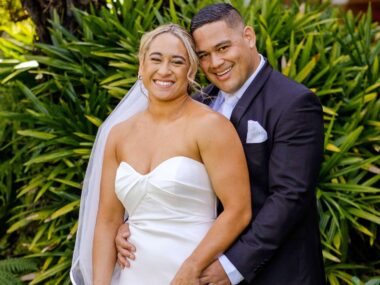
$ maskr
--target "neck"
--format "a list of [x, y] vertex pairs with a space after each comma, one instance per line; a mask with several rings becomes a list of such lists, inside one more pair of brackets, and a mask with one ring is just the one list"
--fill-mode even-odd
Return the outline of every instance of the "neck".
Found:
[[159, 100], [155, 99], [149, 99], [149, 105], [147, 110], [148, 114], [152, 116], [155, 120], [159, 120], [163, 121], [165, 120], [172, 121], [177, 119], [182, 116], [188, 103], [191, 101], [190, 97], [186, 94], [176, 98], [172, 100], [166, 101]]
[[250, 75], [251, 75], [256, 71], [259, 66], [261, 58], [258, 52], [257, 53], [257, 49], [254, 54], [253, 69]]

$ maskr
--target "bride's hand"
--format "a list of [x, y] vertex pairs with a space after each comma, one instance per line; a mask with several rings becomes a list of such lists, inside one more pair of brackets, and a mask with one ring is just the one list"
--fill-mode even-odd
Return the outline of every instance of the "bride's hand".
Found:
[[200, 285], [200, 281], [199, 279], [201, 272], [192, 262], [186, 261], [181, 265], [181, 266], [176, 274], [174, 278], [171, 282], [170, 285]]

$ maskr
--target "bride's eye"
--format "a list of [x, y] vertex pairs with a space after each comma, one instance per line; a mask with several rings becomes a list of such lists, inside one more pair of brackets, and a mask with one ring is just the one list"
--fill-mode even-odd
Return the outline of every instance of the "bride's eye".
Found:
[[152, 57], [149, 59], [153, 62], [161, 62], [161, 59], [157, 57]]
[[176, 65], [181, 65], [185, 63], [181, 60], [173, 60], [172, 63]]

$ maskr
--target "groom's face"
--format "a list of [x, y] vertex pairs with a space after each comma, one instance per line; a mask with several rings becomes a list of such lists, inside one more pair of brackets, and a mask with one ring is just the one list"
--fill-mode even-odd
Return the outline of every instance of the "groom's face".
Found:
[[227, 93], [234, 93], [241, 87], [253, 72], [255, 67], [255, 50], [257, 53], [255, 46], [255, 34], [251, 27], [240, 26], [235, 28], [230, 27], [225, 21], [218, 21], [212, 23], [206, 24], [200, 27], [193, 32], [193, 36], [196, 46], [196, 50], [199, 57], [200, 66], [210, 81], [223, 91]]

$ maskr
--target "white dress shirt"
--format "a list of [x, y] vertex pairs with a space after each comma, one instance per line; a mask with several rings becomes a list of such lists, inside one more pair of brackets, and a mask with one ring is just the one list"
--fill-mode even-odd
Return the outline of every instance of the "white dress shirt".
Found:
[[[230, 119], [232, 112], [239, 100], [260, 71], [264, 65], [265, 61], [264, 57], [260, 53], [260, 62], [257, 68], [247, 80], [239, 90], [232, 94], [230, 94], [220, 91], [216, 99], [211, 105], [212, 109], [222, 114]], [[235, 285], [241, 282], [244, 278], [241, 274], [225, 255], [221, 255], [219, 258], [219, 262], [220, 262], [230, 281], [232, 285]]]

